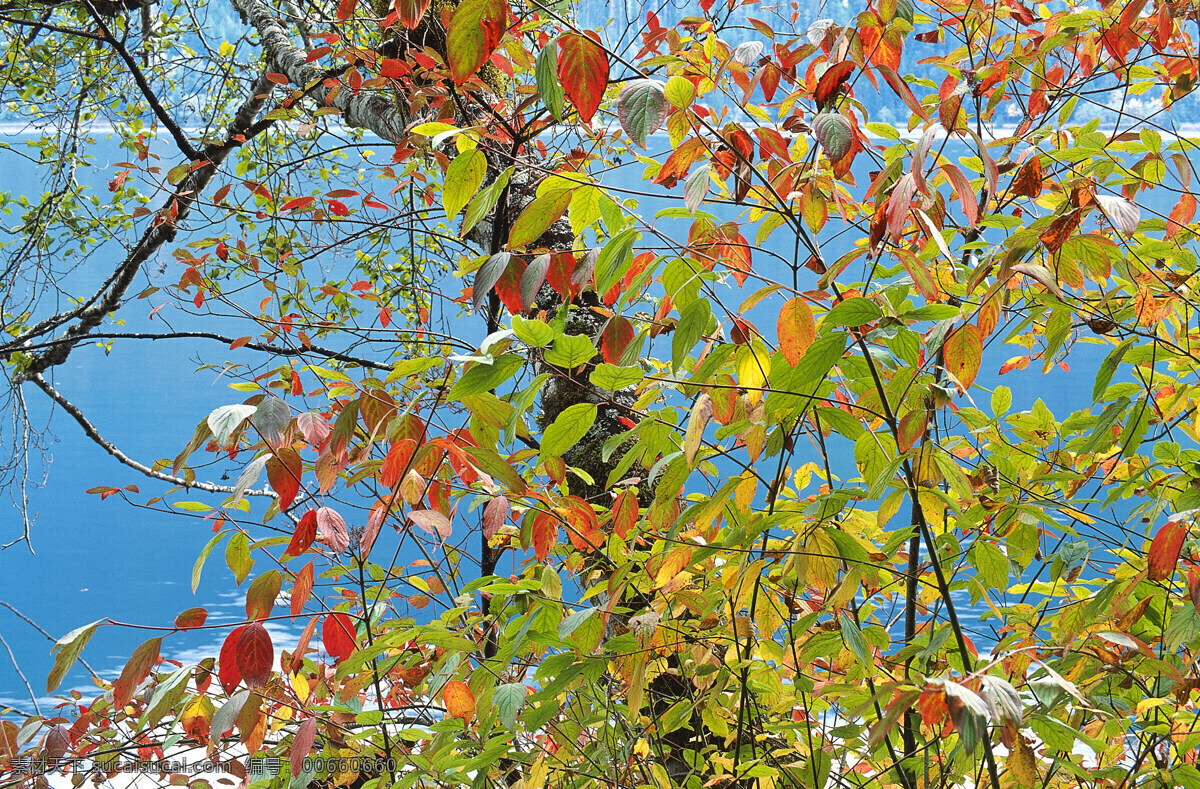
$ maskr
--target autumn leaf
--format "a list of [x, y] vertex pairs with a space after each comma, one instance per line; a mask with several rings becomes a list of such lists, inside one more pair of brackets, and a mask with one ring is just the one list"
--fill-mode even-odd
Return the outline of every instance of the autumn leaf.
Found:
[[186, 630], [203, 626], [207, 618], [207, 610], [203, 608], [198, 607], [188, 609], [177, 616], [175, 620], [175, 626], [182, 630]]
[[946, 368], [960, 384], [964, 391], [971, 387], [980, 368], [983, 349], [982, 342], [977, 327], [969, 323], [956, 328], [945, 340], [944, 349]]
[[274, 651], [270, 636], [261, 623], [253, 622], [243, 627], [236, 646], [235, 657], [238, 671], [242, 678], [251, 689], [261, 688], [270, 677], [274, 661]]
[[588, 124], [599, 107], [608, 83], [609, 67], [607, 55], [598, 40], [591, 34], [584, 35], [566, 32], [559, 39], [558, 76], [567, 95], [575, 106], [582, 121]]
[[450, 716], [462, 719], [464, 724], [468, 723], [474, 718], [476, 710], [476, 702], [475, 697], [466, 683], [456, 680], [449, 680], [443, 690], [443, 701]]
[[455, 83], [461, 85], [487, 61], [495, 50], [506, 28], [508, 5], [506, 0], [461, 0], [455, 8], [446, 31], [446, 51], [452, 77]]
[[787, 362], [794, 367], [798, 365], [816, 337], [816, 328], [814, 316], [806, 301], [801, 297], [794, 297], [785, 303], [780, 312], [777, 328], [780, 350]]
[[1188, 523], [1183, 520], [1168, 520], [1158, 531], [1152, 541], [1148, 554], [1148, 579], [1152, 581], [1162, 581], [1170, 578], [1176, 568], [1181, 550], [1188, 533]]
[[1014, 180], [1012, 186], [1013, 194], [1036, 199], [1041, 193], [1043, 186], [1042, 166], [1040, 156], [1034, 155], [1023, 166]]
[[433, 0], [394, 0], [394, 6], [400, 22], [406, 28], [410, 30], [415, 29]]
[[241, 673], [237, 663], [238, 644], [241, 636], [247, 626], [240, 626], [231, 631], [224, 641], [218, 657], [218, 678], [221, 685], [226, 694], [231, 694], [242, 681]]
[[354, 622], [349, 615], [343, 612], [332, 612], [323, 619], [322, 634], [322, 644], [327, 652], [339, 663], [350, 657], [357, 647], [357, 639]]
[[148, 677], [158, 658], [162, 641], [160, 637], [151, 639], [137, 648], [126, 664], [120, 675], [113, 685], [113, 705], [115, 709], [122, 709], [130, 701], [141, 682]]

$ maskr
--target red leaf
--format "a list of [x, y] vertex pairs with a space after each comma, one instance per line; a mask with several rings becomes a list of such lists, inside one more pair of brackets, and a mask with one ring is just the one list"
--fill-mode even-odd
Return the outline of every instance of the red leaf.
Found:
[[342, 612], [332, 612], [325, 617], [322, 629], [322, 642], [327, 652], [339, 663], [351, 656], [357, 647], [355, 626], [350, 616]]
[[302, 772], [304, 760], [311, 754], [315, 740], [317, 720], [311, 717], [302, 722], [296, 731], [289, 754], [289, 758], [291, 766], [291, 775], [294, 780]]
[[514, 315], [521, 315], [526, 311], [523, 304], [520, 287], [527, 265], [520, 257], [513, 257], [495, 285], [495, 290], [502, 304]]
[[337, 21], [344, 21], [350, 18], [353, 14], [357, 6], [358, 0], [340, 0], [336, 15]]
[[1152, 581], [1160, 581], [1169, 578], [1175, 570], [1183, 544], [1188, 532], [1187, 522], [1180, 520], [1166, 522], [1159, 530], [1152, 541], [1148, 555], [1148, 579]]
[[138, 686], [150, 673], [159, 655], [162, 638], [158, 637], [145, 642], [137, 648], [126, 664], [120, 676], [113, 684], [114, 709], [121, 710], [128, 704]]
[[[395, 7], [399, 20], [404, 27], [411, 30], [415, 28], [428, 9], [432, 0], [395, 0]], [[294, 778], [296, 773], [292, 773]]]
[[269, 634], [261, 623], [255, 622], [243, 627], [236, 646], [236, 658], [237, 668], [243, 678], [252, 689], [261, 688], [270, 676], [274, 661], [274, 650]]
[[298, 671], [303, 662], [304, 655], [307, 653], [310, 641], [312, 636], [315, 632], [317, 621], [317, 617], [311, 617], [303, 631], [295, 649], [292, 653], [287, 669], [288, 673], [294, 673]]
[[393, 444], [384, 459], [380, 473], [380, 480], [382, 484], [393, 489], [401, 480], [409, 468], [413, 456], [417, 448], [416, 442], [411, 439], [400, 439]]
[[559, 528], [557, 519], [553, 514], [543, 513], [536, 517], [532, 525], [532, 540], [536, 558], [540, 561], [545, 561], [557, 541]]
[[830, 67], [821, 77], [815, 90], [814, 97], [818, 105], [824, 105], [840, 91], [842, 85], [850, 78], [854, 70], [854, 64], [850, 61], [842, 61]]
[[269, 482], [272, 489], [279, 495], [279, 507], [281, 511], [285, 511], [290, 507], [299, 491], [302, 468], [301, 458], [295, 450], [288, 447], [281, 449], [272, 457], [267, 460], [266, 467]]
[[311, 560], [297, 575], [290, 598], [290, 609], [293, 619], [302, 611], [311, 593], [314, 582], [314, 565]]
[[207, 616], [207, 612], [205, 608], [195, 607], [187, 610], [179, 614], [175, 620], [175, 626], [181, 630], [186, 630], [202, 626], [206, 620]]
[[622, 316], [615, 316], [608, 321], [602, 332], [600, 338], [600, 351], [605, 362], [616, 365], [635, 335], [634, 327], [628, 319]]
[[219, 665], [218, 678], [222, 687], [227, 694], [231, 694], [241, 681], [242, 676], [238, 667], [236, 655], [240, 637], [247, 626], [240, 626], [232, 631], [225, 640], [219, 654]]
[[316, 521], [321, 539], [336, 553], [341, 553], [349, 547], [349, 535], [343, 518], [334, 509], [327, 507], [320, 507], [316, 513]]
[[608, 82], [609, 65], [606, 53], [600, 43], [589, 35], [566, 33], [559, 37], [558, 75], [566, 93], [578, 111], [581, 119], [586, 123], [590, 122], [601, 102]]
[[301, 518], [294, 532], [285, 554], [286, 556], [297, 557], [307, 551], [316, 537], [317, 521], [317, 512], [309, 509]]

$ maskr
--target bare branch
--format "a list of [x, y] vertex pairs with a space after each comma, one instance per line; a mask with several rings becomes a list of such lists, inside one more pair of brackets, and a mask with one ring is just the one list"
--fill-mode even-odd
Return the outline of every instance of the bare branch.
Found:
[[[69, 401], [60, 393], [41, 375], [35, 373], [24, 378], [39, 387], [80, 425], [91, 440], [120, 462], [151, 478], [188, 488], [214, 493], [232, 494], [237, 492], [233, 486], [220, 485], [212, 483], [191, 481], [155, 470], [127, 456], [109, 441], [101, 436], [98, 430], [86, 417], [79, 408]], [[244, 495], [250, 495], [277, 498], [277, 494], [268, 489], [245, 491]]]

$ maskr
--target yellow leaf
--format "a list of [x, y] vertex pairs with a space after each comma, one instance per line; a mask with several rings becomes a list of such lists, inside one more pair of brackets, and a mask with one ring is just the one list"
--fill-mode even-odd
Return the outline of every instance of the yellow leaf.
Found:
[[1016, 744], [1008, 757], [1007, 764], [1009, 770], [1014, 776], [1019, 784], [1023, 786], [1034, 786], [1038, 781], [1038, 775], [1035, 758], [1032, 748], [1018, 735]]

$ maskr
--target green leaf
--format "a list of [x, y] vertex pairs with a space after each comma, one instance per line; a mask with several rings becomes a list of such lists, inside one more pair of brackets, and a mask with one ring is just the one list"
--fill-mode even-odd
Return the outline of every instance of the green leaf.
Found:
[[447, 170], [442, 196], [442, 201], [448, 220], [453, 220], [478, 191], [486, 174], [487, 162], [485, 154], [477, 149], [472, 149], [459, 154], [450, 164]]
[[493, 702], [497, 710], [498, 717], [501, 723], [511, 730], [516, 730], [517, 716], [524, 705], [527, 694], [526, 686], [522, 683], [509, 683], [497, 686], [493, 694]]
[[581, 335], [560, 335], [555, 338], [553, 348], [545, 353], [543, 357], [546, 362], [564, 369], [573, 369], [592, 360], [599, 352], [588, 337]]
[[882, 316], [883, 312], [875, 302], [865, 297], [857, 296], [844, 300], [833, 307], [826, 316], [825, 320], [829, 325], [838, 326], [858, 327], [876, 320]]
[[565, 640], [589, 617], [596, 612], [596, 609], [590, 607], [575, 611], [563, 619], [558, 626], [558, 635], [560, 639]]
[[811, 126], [815, 137], [825, 151], [830, 161], [835, 162], [843, 158], [851, 149], [854, 139], [853, 127], [849, 119], [839, 113], [833, 112], [825, 112], [814, 116]]
[[703, 299], [695, 299], [683, 311], [672, 338], [672, 369], [678, 371], [687, 355], [700, 339], [705, 335], [711, 322], [711, 309], [707, 300]]
[[644, 373], [639, 366], [619, 366], [601, 362], [592, 372], [590, 376], [590, 381], [594, 386], [611, 391], [615, 391], [639, 383], [644, 377]]
[[558, 41], [555, 39], [550, 41], [538, 55], [535, 64], [535, 76], [538, 92], [548, 109], [557, 121], [562, 121], [565, 102], [565, 94], [558, 77], [557, 60]]
[[96, 629], [104, 620], [99, 620], [90, 624], [77, 628], [64, 636], [56, 642], [51, 651], [55, 656], [55, 662], [47, 680], [47, 693], [53, 692], [61, 683], [66, 674], [74, 664], [82, 650], [94, 633]]
[[535, 242], [565, 213], [573, 195], [573, 190], [562, 190], [549, 193], [535, 199], [524, 209], [513, 224], [508, 240], [508, 248], [524, 247]]
[[1097, 373], [1093, 389], [1093, 404], [1099, 402], [1112, 379], [1121, 361], [1132, 346], [1134, 338], [1129, 337], [1113, 348], [1103, 361]]
[[203, 567], [207, 559], [212, 552], [223, 537], [228, 534], [229, 530], [222, 530], [212, 537], [201, 551], [193, 567], [191, 578], [191, 590], [194, 595], [200, 580]]
[[508, 4], [505, 0], [461, 0], [455, 9], [447, 27], [446, 36], [447, 59], [454, 82], [461, 85], [485, 63], [495, 50], [506, 27]]
[[536, 319], [526, 319], [519, 316], [513, 316], [512, 325], [514, 334], [523, 342], [534, 347], [543, 347], [551, 344], [555, 336], [555, 330], [544, 322]]
[[999, 547], [986, 540], [976, 540], [971, 552], [973, 563], [978, 570], [982, 579], [989, 588], [1002, 591], [1007, 589], [1009, 577], [1009, 559]]
[[635, 242], [640, 234], [632, 228], [618, 234], [608, 241], [597, 256], [594, 274], [597, 292], [603, 294], [608, 292], [619, 280], [629, 268], [633, 259], [632, 253]]
[[667, 113], [664, 89], [661, 83], [651, 79], [638, 79], [626, 83], [619, 93], [617, 102], [618, 116], [621, 126], [635, 144], [644, 149], [650, 136], [659, 129], [666, 117]]
[[452, 386], [448, 395], [449, 400], [459, 400], [464, 397], [490, 391], [506, 381], [524, 364], [524, 357], [518, 354], [506, 354], [494, 360], [493, 364], [476, 363]]
[[227, 565], [233, 572], [238, 586], [242, 583], [249, 574], [255, 562], [250, 554], [248, 536], [242, 532], [237, 532], [232, 537], [226, 549], [225, 556]]
[[478, 192], [468, 205], [461, 230], [461, 236], [466, 236], [475, 225], [489, 213], [490, 213], [497, 203], [510, 178], [514, 168], [510, 167], [504, 171], [490, 184]]
[[594, 423], [598, 412], [597, 406], [590, 403], [577, 403], [563, 410], [545, 430], [540, 445], [540, 452], [543, 457], [560, 456], [578, 442], [584, 436]]

